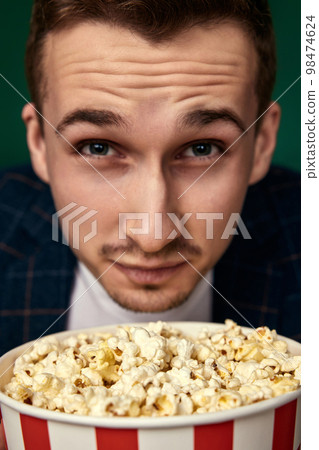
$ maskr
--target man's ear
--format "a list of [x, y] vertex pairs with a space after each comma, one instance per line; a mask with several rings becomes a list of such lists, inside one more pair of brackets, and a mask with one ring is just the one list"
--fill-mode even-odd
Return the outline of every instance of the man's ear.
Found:
[[249, 181], [249, 185], [255, 184], [263, 178], [268, 172], [276, 145], [277, 139], [277, 134], [279, 126], [281, 114], [281, 109], [278, 103], [273, 103], [267, 112], [263, 115], [262, 121], [255, 140], [253, 165]]
[[22, 114], [22, 118], [26, 126], [27, 134], [27, 142], [30, 154], [32, 165], [35, 172], [42, 181], [49, 184], [49, 177], [47, 168], [46, 147], [44, 137], [42, 132], [38, 115], [33, 104], [26, 104], [23, 109]]

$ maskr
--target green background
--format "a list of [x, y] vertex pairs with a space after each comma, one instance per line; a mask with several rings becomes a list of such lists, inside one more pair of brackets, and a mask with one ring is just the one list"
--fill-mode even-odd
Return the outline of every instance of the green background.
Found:
[[[23, 7], [20, 2], [2, 2], [1, 9], [1, 24], [0, 28], [1, 58], [0, 73], [28, 100], [30, 100], [24, 74], [24, 49], [27, 36], [32, 0], [23, 0]], [[277, 99], [300, 75], [300, 29], [301, 5], [298, 0], [286, 0], [282, 1], [270, 0], [277, 40], [278, 58], [278, 73], [276, 86], [273, 95], [273, 99]], [[29, 161], [28, 151], [25, 140], [25, 128], [20, 116], [25, 101], [0, 77], [0, 93], [1, 105], [0, 112], [1, 136], [0, 167], [5, 167]], [[300, 112], [301, 108], [300, 91], [300, 79], [279, 101], [282, 108], [282, 119], [278, 139], [278, 143], [274, 158], [274, 162], [300, 171]]]

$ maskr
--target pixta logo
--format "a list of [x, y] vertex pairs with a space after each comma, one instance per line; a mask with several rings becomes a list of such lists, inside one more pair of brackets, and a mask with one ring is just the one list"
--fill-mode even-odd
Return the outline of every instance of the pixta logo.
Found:
[[[87, 207], [83, 206], [78, 206], [76, 203], [72, 202], [52, 215], [52, 240], [58, 242], [59, 242], [59, 218], [66, 214], [61, 220], [61, 226], [63, 235], [62, 240], [62, 244], [70, 246], [75, 249], [79, 250], [80, 246], [80, 229], [83, 224], [87, 222], [98, 213], [96, 210], [92, 210], [87, 211]], [[83, 237], [83, 243], [87, 243], [91, 239], [97, 235], [97, 221], [95, 220], [91, 222], [91, 231]], [[69, 243], [70, 227], [72, 225], [72, 244]], [[81, 214], [86, 211], [86, 214]]]
[[[150, 235], [150, 213], [119, 213], [119, 239], [126, 239], [128, 230], [133, 235]], [[228, 239], [232, 235], [238, 235], [240, 231], [244, 239], [252, 239], [239, 213], [232, 213], [229, 218], [224, 229], [221, 239]], [[166, 213], [175, 228], [168, 236], [167, 239], [170, 240], [175, 239], [178, 231], [184, 239], [193, 239], [193, 236], [189, 232], [185, 226], [187, 222], [193, 214], [191, 213], [186, 213], [182, 218], [178, 218], [175, 213]], [[196, 213], [196, 220], [202, 220], [206, 221], [206, 239], [210, 240], [214, 238], [214, 221], [219, 220], [223, 220], [223, 213]], [[154, 239], [162, 239], [163, 235], [162, 231], [163, 215], [162, 213], [154, 213]], [[129, 221], [134, 221], [134, 227], [129, 227]], [[136, 226], [136, 221], [139, 221], [140, 226]]]

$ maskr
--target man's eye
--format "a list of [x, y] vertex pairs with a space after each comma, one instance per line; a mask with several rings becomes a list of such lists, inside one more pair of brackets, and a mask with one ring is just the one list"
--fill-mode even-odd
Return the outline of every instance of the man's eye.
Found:
[[215, 144], [210, 143], [206, 143], [202, 142], [204, 143], [196, 143], [190, 146], [183, 152], [183, 156], [190, 157], [199, 157], [212, 156], [217, 155], [221, 153], [221, 149]]
[[101, 143], [103, 142], [99, 143], [89, 143], [82, 146], [81, 151], [83, 155], [92, 156], [100, 156], [113, 155], [118, 153], [107, 143]]

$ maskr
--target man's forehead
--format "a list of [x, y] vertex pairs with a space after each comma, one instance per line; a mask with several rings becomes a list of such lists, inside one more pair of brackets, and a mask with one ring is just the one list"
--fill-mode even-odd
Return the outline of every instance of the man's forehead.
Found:
[[[82, 23], [65, 30], [48, 34], [44, 51], [48, 63], [55, 63], [53, 68], [57, 69], [65, 65], [79, 63], [89, 65], [94, 61], [102, 66], [111, 62], [121, 64], [121, 62], [130, 63], [144, 64], [144, 70], [151, 73], [154, 64], [162, 64], [162, 70], [165, 74], [165, 64], [174, 63], [182, 65], [184, 63], [199, 63], [203, 62], [209, 65], [219, 64], [232, 66], [242, 66], [248, 59], [252, 69], [255, 64], [255, 53], [254, 46], [244, 29], [235, 22], [228, 22], [207, 26], [197, 26], [181, 33], [167, 42], [157, 44], [148, 42], [144, 38], [125, 29], [102, 23]], [[160, 67], [155, 68], [160, 74]]]
[[[104, 24], [83, 23], [70, 29], [51, 34], [45, 46], [45, 62], [49, 93], [56, 101], [55, 107], [71, 102], [75, 110], [77, 99], [81, 97], [83, 106], [93, 106], [94, 101], [106, 102], [105, 94], [110, 102], [122, 109], [126, 100], [140, 103], [143, 98], [144, 108], [152, 110], [156, 98], [157, 103], [168, 99], [177, 102], [194, 100], [192, 107], [207, 106], [207, 96], [214, 97], [217, 102], [219, 97], [223, 97], [225, 92], [238, 96], [240, 89], [250, 95], [254, 93], [257, 60], [253, 46], [243, 29], [235, 23], [224, 23], [209, 27], [196, 27], [177, 36], [172, 40], [163, 44], [153, 44], [125, 29], [121, 29]], [[244, 108], [246, 101], [242, 100]]]

